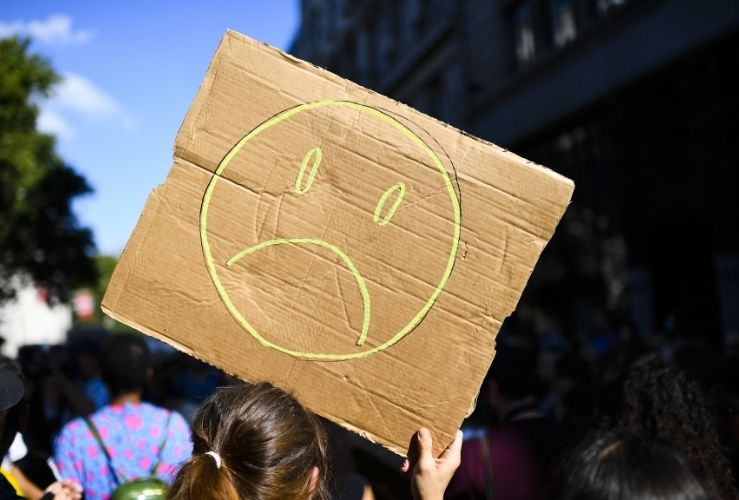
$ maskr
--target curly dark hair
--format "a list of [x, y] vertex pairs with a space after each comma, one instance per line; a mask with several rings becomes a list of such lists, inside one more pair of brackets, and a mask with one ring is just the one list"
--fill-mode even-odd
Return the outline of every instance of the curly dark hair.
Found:
[[623, 387], [620, 415], [615, 420], [615, 427], [641, 433], [667, 442], [688, 460], [692, 471], [710, 493], [721, 499], [736, 499], [737, 497], [728, 461], [720, 443], [714, 420], [709, 410], [698, 383], [655, 354], [634, 362], [627, 374]]
[[660, 499], [705, 500], [711, 498], [683, 458], [672, 447], [653, 439], [624, 430], [595, 432], [589, 435], [575, 448], [568, 453], [553, 477], [547, 497], [551, 500], [656, 500]]

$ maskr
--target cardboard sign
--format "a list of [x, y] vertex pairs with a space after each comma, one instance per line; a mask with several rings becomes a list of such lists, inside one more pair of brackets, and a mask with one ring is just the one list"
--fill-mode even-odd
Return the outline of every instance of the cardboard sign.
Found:
[[176, 139], [174, 163], [165, 182], [152, 193], [116, 269], [103, 302], [103, 310], [112, 317], [248, 381], [267, 380], [291, 392], [314, 411], [403, 455], [414, 432], [424, 424], [435, 429], [437, 451], [448, 445], [473, 403], [494, 355], [494, 340], [503, 320], [512, 312], [539, 256], [572, 197], [573, 185], [569, 180], [326, 71], [233, 32], [226, 33]]

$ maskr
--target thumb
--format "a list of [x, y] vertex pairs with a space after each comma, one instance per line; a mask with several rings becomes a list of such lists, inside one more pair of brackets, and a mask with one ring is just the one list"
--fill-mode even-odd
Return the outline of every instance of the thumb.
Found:
[[453, 441], [443, 452], [440, 457], [446, 465], [455, 469], [460, 466], [461, 458], [461, 452], [463, 440], [463, 434], [461, 430], [458, 430]]
[[432, 438], [430, 430], [426, 428], [421, 428], [418, 432], [418, 440], [419, 458], [418, 463], [421, 468], [432, 468], [435, 464], [434, 458], [432, 452]]

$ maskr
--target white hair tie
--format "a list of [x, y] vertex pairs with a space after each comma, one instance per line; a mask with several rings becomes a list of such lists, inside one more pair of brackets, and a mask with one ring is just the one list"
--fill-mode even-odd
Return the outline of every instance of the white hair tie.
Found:
[[210, 455], [215, 461], [218, 469], [220, 469], [222, 464], [222, 460], [219, 454], [213, 451], [209, 451], [205, 453], [207, 454], [205, 455]]

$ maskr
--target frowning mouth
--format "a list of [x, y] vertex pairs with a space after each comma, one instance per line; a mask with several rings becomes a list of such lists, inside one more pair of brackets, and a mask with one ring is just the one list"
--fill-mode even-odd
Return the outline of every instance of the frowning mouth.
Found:
[[226, 262], [226, 267], [230, 268], [244, 258], [266, 248], [281, 245], [315, 245], [326, 249], [330, 251], [340, 258], [352, 273], [357, 283], [363, 304], [363, 321], [361, 331], [358, 339], [355, 344], [360, 347], [365, 341], [368, 332], [371, 314], [371, 299], [364, 279], [348, 255], [336, 246], [323, 240], [308, 238], [285, 238], [281, 239], [274, 239], [265, 241], [244, 249], [233, 256]]

